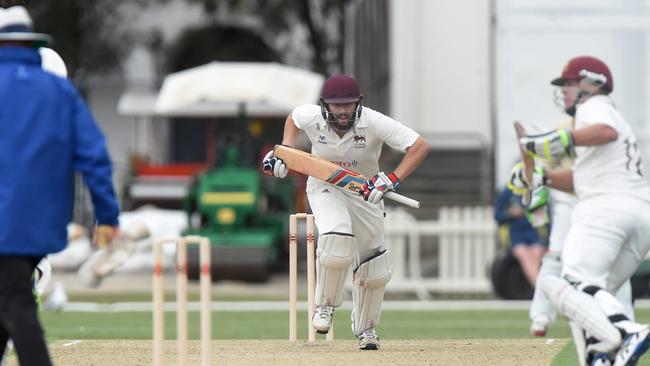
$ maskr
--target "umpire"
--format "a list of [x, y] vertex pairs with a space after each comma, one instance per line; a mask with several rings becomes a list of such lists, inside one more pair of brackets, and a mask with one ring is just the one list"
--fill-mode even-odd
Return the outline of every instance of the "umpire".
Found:
[[49, 35], [33, 33], [31, 20], [24, 6], [16, 6], [0, 10], [0, 353], [2, 359], [9, 337], [13, 340], [20, 365], [51, 365], [32, 290], [31, 276], [36, 265], [45, 255], [63, 250], [66, 245], [66, 226], [71, 217], [73, 172], [81, 172], [91, 193], [97, 224], [111, 226], [116, 233], [119, 210], [112, 182], [112, 166], [107, 152], [105, 139], [85, 103], [67, 80], [42, 70], [38, 48], [50, 42]]

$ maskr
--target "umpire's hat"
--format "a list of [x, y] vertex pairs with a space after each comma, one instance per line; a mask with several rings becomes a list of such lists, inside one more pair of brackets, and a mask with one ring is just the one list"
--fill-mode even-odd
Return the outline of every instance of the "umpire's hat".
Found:
[[32, 20], [24, 6], [15, 6], [7, 9], [0, 8], [0, 42], [7, 41], [20, 41], [31, 42], [36, 47], [42, 47], [48, 45], [52, 40], [51, 36], [45, 34], [33, 32]]

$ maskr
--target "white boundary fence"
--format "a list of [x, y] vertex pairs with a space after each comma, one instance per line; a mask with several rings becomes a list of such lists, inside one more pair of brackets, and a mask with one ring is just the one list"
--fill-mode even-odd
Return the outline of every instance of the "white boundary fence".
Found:
[[[421, 300], [430, 299], [430, 292], [449, 293], [488, 293], [492, 291], [489, 275], [489, 268], [496, 254], [497, 247], [496, 224], [493, 217], [493, 208], [485, 206], [478, 207], [444, 207], [440, 209], [438, 220], [418, 220], [403, 209], [392, 209], [387, 211], [386, 224], [386, 243], [392, 254], [393, 272], [392, 279], [387, 288], [387, 292], [414, 292]], [[422, 239], [426, 237], [437, 237], [437, 256], [432, 256], [427, 259], [421, 256]], [[436, 274], [424, 276], [423, 271], [423, 260], [435, 260], [433, 268], [437, 268]]]

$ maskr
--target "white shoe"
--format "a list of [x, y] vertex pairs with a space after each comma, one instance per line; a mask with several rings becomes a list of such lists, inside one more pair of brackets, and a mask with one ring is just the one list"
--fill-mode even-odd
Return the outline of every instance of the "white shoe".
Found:
[[533, 319], [532, 323], [530, 327], [530, 332], [532, 336], [538, 337], [542, 337], [546, 336], [547, 331], [549, 323], [548, 319], [544, 317], [539, 317], [534, 319]]
[[598, 354], [594, 355], [591, 361], [590, 366], [611, 366], [612, 364], [610, 357], [608, 353], [596, 353]]
[[378, 350], [380, 346], [379, 339], [375, 332], [375, 328], [368, 328], [361, 333], [356, 336], [359, 340], [359, 344], [358, 348], [362, 350]]
[[334, 307], [325, 305], [315, 307], [312, 317], [312, 324], [318, 334], [327, 334], [332, 326], [332, 323]]
[[650, 345], [650, 327], [646, 326], [643, 330], [635, 333], [631, 333], [626, 336], [615, 358], [614, 366], [632, 366], [636, 365], [638, 360], [648, 349]]

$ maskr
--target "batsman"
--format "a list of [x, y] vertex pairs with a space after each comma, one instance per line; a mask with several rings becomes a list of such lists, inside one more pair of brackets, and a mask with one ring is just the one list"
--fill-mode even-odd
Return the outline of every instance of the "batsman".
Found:
[[[312, 145], [311, 154], [355, 171], [369, 178], [357, 193], [343, 189], [313, 177], [308, 178], [306, 191], [318, 230], [316, 305], [313, 310], [312, 323], [318, 333], [327, 334], [331, 328], [334, 309], [342, 305], [344, 285], [349, 268], [353, 265], [353, 292], [352, 331], [359, 341], [359, 350], [376, 350], [380, 347], [376, 329], [380, 318], [385, 288], [391, 277], [391, 266], [389, 254], [384, 246], [384, 206], [382, 198], [386, 192], [393, 191], [419, 166], [430, 150], [429, 144], [414, 131], [391, 118], [362, 105], [362, 95], [355, 79], [346, 75], [334, 75], [324, 82], [319, 105], [305, 105], [295, 108], [286, 119], [282, 144], [293, 147], [301, 130], [305, 132]], [[392, 172], [380, 171], [378, 161], [384, 143], [406, 154]], [[284, 162], [270, 151], [263, 159], [263, 172], [283, 179], [289, 171]]]

